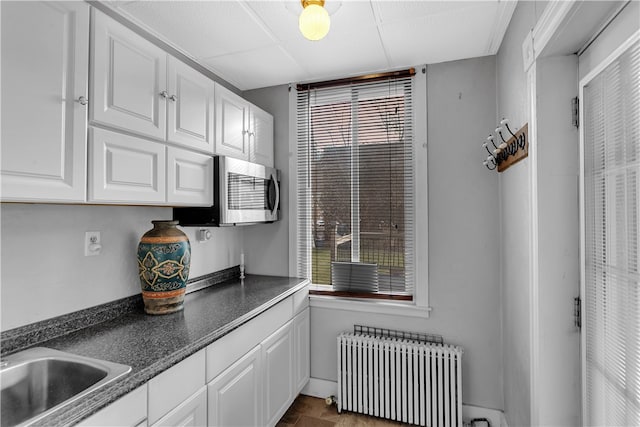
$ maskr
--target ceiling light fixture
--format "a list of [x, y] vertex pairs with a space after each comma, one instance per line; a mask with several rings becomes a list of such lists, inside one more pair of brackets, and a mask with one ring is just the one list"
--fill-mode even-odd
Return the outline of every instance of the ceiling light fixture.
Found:
[[330, 20], [328, 12], [324, 7], [325, 0], [301, 0], [303, 10], [299, 17], [299, 28], [304, 37], [310, 40], [315, 41], [319, 40], [326, 36], [330, 28]]

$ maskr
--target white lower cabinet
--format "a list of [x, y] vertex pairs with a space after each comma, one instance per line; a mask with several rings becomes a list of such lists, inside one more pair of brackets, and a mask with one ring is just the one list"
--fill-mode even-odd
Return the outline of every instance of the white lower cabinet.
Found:
[[259, 344], [248, 353], [208, 384], [208, 425], [224, 427], [229, 426], [263, 426], [262, 407], [261, 353]]
[[115, 426], [138, 427], [147, 427], [147, 384], [144, 385], [132, 391], [108, 406], [82, 421], [77, 425], [80, 427], [111, 427]]
[[153, 425], [159, 421], [173, 410], [189, 400], [191, 396], [197, 393], [205, 384], [205, 350], [203, 349], [153, 378], [148, 383], [148, 416], [149, 424]]
[[[258, 426], [275, 426], [308, 381], [310, 368], [308, 290], [304, 289], [207, 347], [208, 411], [209, 426], [245, 425]], [[244, 348], [246, 353], [240, 357], [238, 350]]]
[[275, 425], [280, 418], [285, 412], [294, 398], [294, 354], [292, 321], [289, 321], [261, 344], [262, 357], [263, 361], [264, 394], [264, 417], [267, 425]]
[[300, 392], [308, 382], [310, 378], [310, 309], [307, 307], [294, 318], [292, 327], [294, 340], [294, 371], [294, 389], [296, 394]]
[[308, 288], [301, 290], [184, 360], [153, 378], [147, 383], [81, 422], [79, 426], [125, 426], [129, 427], [164, 426], [275, 426], [308, 381], [310, 367]]
[[207, 387], [202, 387], [201, 389], [153, 425], [153, 427], [165, 426], [170, 427], [197, 427], [207, 425]]

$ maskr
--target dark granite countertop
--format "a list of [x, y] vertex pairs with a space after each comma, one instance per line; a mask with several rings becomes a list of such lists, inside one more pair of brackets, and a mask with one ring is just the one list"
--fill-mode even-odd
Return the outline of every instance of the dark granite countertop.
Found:
[[148, 381], [155, 376], [203, 348], [307, 285], [307, 280], [296, 278], [252, 275], [248, 275], [243, 281], [233, 280], [218, 284], [186, 295], [183, 311], [161, 316], [146, 315], [141, 307], [114, 319], [102, 322], [36, 345], [132, 366], [131, 372], [112, 383], [90, 394], [79, 402], [38, 421], [35, 425], [43, 426], [75, 424]]

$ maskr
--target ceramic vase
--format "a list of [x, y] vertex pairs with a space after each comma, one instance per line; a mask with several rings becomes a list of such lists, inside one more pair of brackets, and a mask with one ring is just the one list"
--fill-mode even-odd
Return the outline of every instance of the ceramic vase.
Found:
[[138, 248], [137, 255], [140, 281], [146, 314], [167, 314], [182, 310], [187, 281], [189, 275], [191, 251], [189, 239], [182, 231], [177, 228], [178, 221], [171, 221], [158, 220], [152, 221], [154, 228], [146, 232], [141, 238]]

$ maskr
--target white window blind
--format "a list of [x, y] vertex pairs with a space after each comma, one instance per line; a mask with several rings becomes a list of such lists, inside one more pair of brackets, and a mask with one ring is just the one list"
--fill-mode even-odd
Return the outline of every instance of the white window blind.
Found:
[[640, 239], [640, 195], [640, 42], [636, 42], [584, 87], [584, 131], [585, 287], [585, 365], [586, 392], [585, 425], [626, 426], [640, 426], [640, 284], [638, 243]]
[[371, 270], [360, 270], [359, 277], [352, 276], [353, 291], [387, 294], [412, 295], [414, 279], [414, 185], [412, 70], [404, 76], [379, 79], [365, 79], [324, 87], [299, 86], [297, 96], [298, 206], [298, 274], [312, 279], [313, 284], [332, 285], [332, 261], [335, 277], [337, 270], [336, 263], [367, 264], [377, 269], [378, 289], [368, 287]]

